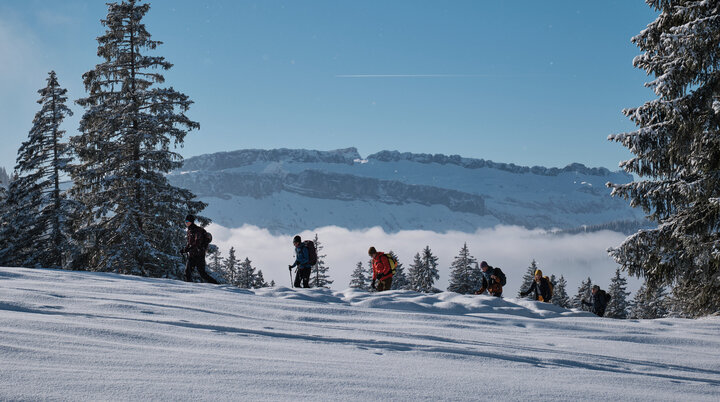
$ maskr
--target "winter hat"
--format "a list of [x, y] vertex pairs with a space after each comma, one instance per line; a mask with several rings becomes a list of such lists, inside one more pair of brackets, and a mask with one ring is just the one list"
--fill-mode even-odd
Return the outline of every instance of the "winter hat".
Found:
[[368, 255], [372, 256], [373, 255], [377, 253], [376, 249], [374, 248], [376, 247], [370, 247], [368, 251]]
[[185, 221], [193, 223], [195, 222], [195, 216], [191, 214], [189, 214], [185, 217]]
[[542, 271], [540, 269], [536, 269], [535, 273], [533, 274], [536, 276], [541, 276], [542, 278], [543, 274]]
[[301, 243], [301, 237], [298, 235], [296, 235], [293, 239], [293, 243]]
[[483, 268], [489, 267], [489, 266], [486, 261], [482, 261], [480, 264], [480, 267]]

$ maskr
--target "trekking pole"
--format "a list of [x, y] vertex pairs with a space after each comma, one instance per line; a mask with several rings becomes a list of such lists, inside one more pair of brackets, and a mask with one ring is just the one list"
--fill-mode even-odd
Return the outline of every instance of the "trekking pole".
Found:
[[291, 285], [291, 288], [294, 288], [294, 285], [292, 277], [292, 271], [290, 268], [289, 272]]

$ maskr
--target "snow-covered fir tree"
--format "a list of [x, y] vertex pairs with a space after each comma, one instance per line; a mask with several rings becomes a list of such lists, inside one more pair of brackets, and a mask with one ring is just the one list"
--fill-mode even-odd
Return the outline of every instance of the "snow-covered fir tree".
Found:
[[453, 292], [464, 294], [473, 294], [481, 285], [481, 275], [479, 266], [475, 257], [471, 256], [466, 242], [464, 244], [459, 253], [452, 262], [450, 269], [450, 282], [447, 290]]
[[8, 185], [9, 187], [10, 178], [5, 168], [4, 167], [0, 167], [0, 187], [7, 189]]
[[552, 304], [554, 304], [564, 308], [571, 308], [572, 304], [566, 290], [567, 287], [567, 283], [562, 274], [557, 281], [553, 283], [553, 296], [551, 300]]
[[653, 319], [666, 317], [668, 315], [666, 290], [664, 286], [656, 286], [645, 281], [638, 290], [633, 301], [630, 311], [630, 318], [637, 319]]
[[627, 298], [631, 293], [626, 291], [627, 287], [627, 280], [621, 276], [619, 267], [618, 269], [617, 267], [615, 275], [612, 279], [607, 292], [611, 297], [606, 309], [605, 317], [621, 319], [627, 318], [629, 305]]
[[207, 252], [208, 260], [207, 267], [212, 271], [220, 275], [224, 278], [226, 278], [226, 275], [224, 271], [223, 262], [220, 249], [215, 245], [210, 245]]
[[631, 206], [643, 208], [650, 220], [658, 224], [657, 228], [640, 231], [629, 237], [617, 248], [610, 250], [610, 254], [631, 275], [645, 278], [661, 286], [673, 286], [673, 298], [677, 311], [686, 316], [700, 316], [720, 311], [720, 193], [720, 103], [720, 87], [716, 84], [720, 71], [720, 1], [685, 0], [671, 1], [647, 0], [648, 4], [659, 12], [658, 18], [632, 40], [644, 53], [634, 59], [634, 66], [656, 77], [646, 85], [654, 90], [657, 97], [641, 106], [622, 111], [639, 127], [636, 131], [614, 135], [608, 139], [622, 143], [636, 156], [620, 164], [623, 169], [639, 178], [629, 184], [609, 184], [613, 189], [612, 194], [629, 199]]
[[[165, 81], [160, 71], [173, 67], [163, 57], [150, 55], [161, 42], [152, 40], [142, 21], [150, 6], [130, 0], [119, 3], [109, 3], [107, 17], [101, 21], [106, 30], [98, 39], [98, 55], [104, 60], [82, 76], [88, 96], [76, 102], [86, 109], [80, 123], [81, 134], [70, 139], [78, 161], [72, 173], [74, 184], [71, 194], [85, 206], [78, 222], [77, 233], [83, 244], [83, 258], [92, 270], [160, 277], [180, 277], [181, 261], [177, 251], [183, 246], [185, 237], [184, 216], [189, 213], [196, 214], [206, 206], [196, 200], [190, 191], [169, 185], [165, 174], [182, 166], [182, 156], [170, 150], [172, 146], [181, 146], [188, 131], [200, 126], [185, 115], [192, 102], [187, 96], [169, 87], [157, 87]], [[207, 219], [200, 218], [200, 223], [207, 224]]]
[[368, 289], [368, 279], [366, 274], [366, 270], [362, 262], [358, 262], [355, 268], [351, 274], [351, 280], [348, 286], [351, 288], [366, 290]]
[[583, 299], [589, 303], [592, 293], [592, 287], [593, 285], [590, 277], [588, 277], [587, 280], [583, 281], [578, 289], [577, 294], [573, 297], [572, 302], [572, 307], [590, 311], [588, 308], [582, 304]]
[[327, 256], [321, 253], [323, 246], [319, 241], [317, 233], [315, 234], [314, 241], [317, 253], [317, 264], [313, 266], [309, 283], [310, 287], [329, 287], [333, 282], [328, 274], [330, 267], [326, 265], [324, 258]]
[[5, 219], [13, 232], [7, 245], [10, 249], [3, 253], [5, 264], [16, 266], [56, 268], [63, 268], [67, 266], [68, 253], [73, 247], [70, 227], [77, 204], [69, 200], [59, 186], [62, 176], [67, 176], [69, 163], [71, 159], [69, 145], [61, 141], [65, 131], [59, 127], [66, 116], [71, 116], [72, 112], [65, 104], [67, 100], [67, 90], [60, 87], [55, 72], [51, 71], [47, 79], [47, 85], [37, 92], [42, 96], [38, 101], [42, 108], [36, 113], [27, 141], [23, 142], [19, 150], [15, 170], [16, 174], [9, 187], [8, 194], [8, 207]]
[[228, 250], [228, 257], [224, 258], [221, 263], [222, 267], [220, 271], [221, 271], [226, 282], [235, 286], [238, 286], [239, 276], [239, 262], [236, 256], [236, 252], [233, 246]]
[[[520, 294], [529, 289], [534, 281], [534, 275], [536, 270], [538, 269], [536, 260], [533, 259], [528, 267], [526, 272], [522, 278], [522, 282], [518, 291], [518, 298], [524, 297]], [[534, 294], [526, 295], [526, 298], [534, 298]]]
[[254, 281], [252, 285], [252, 288], [261, 288], [270, 286], [266, 281], [265, 283], [264, 276], [262, 270], [258, 270], [254, 278]]
[[437, 268], [438, 264], [438, 258], [432, 254], [432, 252], [428, 245], [421, 253], [417, 253], [412, 264], [409, 269], [409, 277], [411, 285], [411, 289], [420, 292], [431, 293], [439, 292], [439, 290], [433, 287], [435, 280], [439, 279], [439, 273]]
[[236, 286], [247, 289], [252, 288], [257, 281], [255, 270], [250, 259], [246, 257], [239, 265], [237, 281]]
[[276, 285], [276, 284], [274, 280], [270, 280], [272, 281], [270, 282], [269, 287], [275, 287]]
[[367, 280], [366, 287], [369, 292], [375, 292], [377, 291], [376, 287], [373, 287], [372, 284], [373, 272], [373, 268], [372, 259], [369, 259], [367, 265], [367, 272], [365, 276], [366, 276]]
[[387, 253], [397, 264], [396, 268], [396, 272], [392, 279], [391, 290], [402, 290], [409, 289], [410, 283], [405, 272], [404, 266], [400, 261], [396, 253], [392, 250]]

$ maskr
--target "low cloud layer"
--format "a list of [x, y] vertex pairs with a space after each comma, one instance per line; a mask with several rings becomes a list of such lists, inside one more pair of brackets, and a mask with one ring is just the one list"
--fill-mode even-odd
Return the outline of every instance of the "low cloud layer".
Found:
[[[301, 233], [302, 239], [312, 239], [316, 232], [323, 247], [322, 254], [327, 265], [331, 267], [330, 274], [334, 282], [331, 286], [334, 290], [348, 288], [351, 273], [358, 262], [368, 263], [367, 249], [372, 245], [381, 251], [395, 251], [406, 268], [411, 263], [415, 254], [428, 245], [439, 260], [440, 279], [435, 286], [443, 290], [447, 288], [450, 274], [450, 265], [464, 243], [468, 244], [471, 253], [478, 261], [485, 260], [491, 265], [501, 267], [508, 277], [505, 296], [514, 297], [520, 285], [520, 280], [534, 258], [546, 275], [555, 274], [558, 278], [563, 274], [568, 283], [568, 293], [574, 296], [581, 281], [589, 277], [603, 288], [607, 288], [617, 266], [607, 255], [606, 249], [620, 244], [627, 237], [621, 233], [606, 231], [568, 235], [556, 235], [540, 230], [530, 230], [513, 226], [499, 226], [491, 229], [481, 229], [474, 233], [453, 232], [443, 233], [416, 230], [386, 233], [380, 228], [361, 230], [352, 230], [336, 227], [325, 227]], [[290, 286], [290, 278], [287, 267], [294, 261], [294, 252], [291, 235], [283, 236], [272, 235], [265, 229], [247, 225], [239, 228], [226, 228], [213, 224], [207, 229], [214, 235], [214, 243], [218, 245], [225, 257], [230, 247], [235, 247], [238, 258], [251, 258], [254, 266], [262, 270], [267, 281], [274, 280], [279, 285]], [[628, 278], [629, 290], [635, 291], [639, 285], [639, 280]]]

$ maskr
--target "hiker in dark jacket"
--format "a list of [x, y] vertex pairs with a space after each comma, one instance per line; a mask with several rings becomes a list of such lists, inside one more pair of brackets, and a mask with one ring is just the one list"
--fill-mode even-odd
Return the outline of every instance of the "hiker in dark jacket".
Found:
[[482, 294], [487, 290], [489, 294], [501, 298], [504, 275], [500, 269], [488, 265], [486, 261], [481, 261], [482, 280], [482, 284], [480, 289], [475, 294]]
[[195, 224], [195, 217], [192, 215], [186, 215], [185, 224], [187, 228], [187, 245], [181, 251], [181, 253], [187, 253], [188, 256], [185, 273], [185, 282], [191, 282], [193, 269], [197, 268], [198, 274], [207, 282], [217, 284], [218, 282], [206, 272], [205, 267], [206, 267], [205, 256], [207, 249], [206, 233], [205, 229]]
[[611, 297], [605, 291], [600, 289], [599, 285], [594, 285], [591, 291], [592, 292], [590, 303], [582, 299], [582, 304], [586, 305], [591, 307], [591, 312], [592, 312], [600, 317], [603, 317], [608, 303], [609, 303]]
[[519, 294], [523, 297], [531, 293], [531, 292], [535, 292], [534, 299], [538, 301], [550, 302], [552, 296], [551, 289], [551, 285], [548, 279], [544, 277], [541, 270], [537, 269], [534, 275], [534, 280], [531, 285], [529, 289]]
[[[391, 267], [387, 256], [382, 252], [377, 252], [374, 247], [370, 247], [367, 254], [372, 258], [373, 276], [371, 286], [379, 292], [391, 289], [393, 275]], [[377, 287], [375, 286], [377, 281]]]
[[309, 280], [312, 267], [310, 263], [310, 258], [308, 249], [302, 241], [300, 236], [295, 236], [293, 239], [293, 244], [295, 248], [296, 260], [292, 265], [289, 265], [289, 269], [292, 270], [292, 268], [297, 266], [296, 276], [294, 282], [294, 287], [300, 287], [302, 280], [302, 288], [309, 288]]

